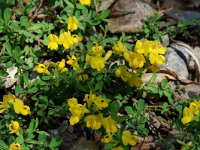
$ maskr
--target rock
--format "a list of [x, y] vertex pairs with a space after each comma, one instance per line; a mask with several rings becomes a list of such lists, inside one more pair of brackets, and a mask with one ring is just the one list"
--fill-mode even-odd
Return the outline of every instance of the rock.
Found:
[[141, 30], [143, 23], [147, 16], [153, 16], [153, 12], [154, 12], [153, 8], [147, 3], [149, 2], [138, 0], [119, 0], [117, 1], [116, 1], [110, 9], [111, 9], [110, 18], [114, 19], [113, 20], [113, 22], [108, 24], [108, 26], [111, 32], [114, 33], [118, 33], [122, 32], [131, 33], [139, 32], [143, 31]]
[[188, 68], [187, 70], [187, 65], [185, 61], [188, 59], [185, 58], [184, 60], [184, 55], [180, 55], [183, 54], [178, 50], [172, 47], [168, 47], [168, 49], [165, 55], [166, 59], [166, 63], [160, 67], [162, 68], [160, 69], [168, 69], [176, 73], [180, 80], [181, 79], [188, 79], [189, 75]]
[[[87, 140], [87, 139], [82, 137], [78, 142], [78, 143], [73, 146], [70, 150], [99, 150], [97, 146], [93, 143], [91, 142], [93, 141]], [[67, 148], [66, 150], [68, 150]]]

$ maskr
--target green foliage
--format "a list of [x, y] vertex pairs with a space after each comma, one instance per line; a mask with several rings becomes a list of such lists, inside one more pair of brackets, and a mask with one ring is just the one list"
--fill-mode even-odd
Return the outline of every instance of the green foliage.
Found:
[[[152, 50], [147, 53], [138, 48], [138, 43], [134, 44], [131, 41], [139, 40], [145, 48], [150, 49], [154, 46], [154, 51], [159, 50], [158, 43], [154, 41], [142, 40], [138, 37], [144, 37], [148, 39], [159, 39], [168, 32], [172, 33], [175, 29], [169, 27], [156, 13], [154, 17], [148, 19], [143, 28], [145, 32], [134, 35], [122, 33], [121, 35], [117, 34], [111, 34], [106, 24], [113, 21], [109, 18], [109, 9], [99, 12], [95, 11], [102, 0], [92, 0], [90, 5], [84, 4], [77, 0], [53, 0], [47, 1], [31, 0], [27, 3], [21, 0], [10, 0], [8, 1], [0, 0], [0, 46], [1, 50], [0, 55], [0, 89], [6, 93], [1, 95], [0, 106], [0, 150], [9, 149], [17, 144], [24, 150], [39, 149], [48, 149], [52, 150], [59, 149], [63, 139], [60, 134], [52, 138], [49, 129], [58, 130], [62, 121], [66, 121], [84, 136], [94, 138], [96, 134], [101, 135], [101, 141], [105, 143], [105, 149], [111, 149], [116, 147], [120, 147], [126, 150], [137, 143], [140, 136], [146, 136], [150, 134], [151, 130], [148, 125], [149, 121], [148, 112], [153, 111], [166, 117], [175, 113], [175, 117], [169, 119], [172, 127], [180, 128], [180, 132], [177, 136], [178, 143], [188, 146], [188, 142], [192, 141], [194, 147], [198, 147], [199, 137], [199, 114], [195, 116], [190, 124], [184, 126], [181, 121], [184, 116], [184, 109], [189, 102], [174, 101], [174, 95], [177, 94], [178, 89], [171, 89], [170, 82], [166, 78], [160, 83], [156, 82], [156, 72], [151, 67], [159, 68], [164, 61], [159, 58], [164, 56], [165, 48], [161, 46], [164, 52], [154, 53]], [[148, 83], [142, 83], [142, 76], [149, 72], [154, 72]], [[183, 24], [179, 23], [178, 28], [182, 29], [192, 24]], [[193, 135], [183, 141], [183, 138], [186, 133]], [[152, 53], [156, 57], [150, 57]], [[126, 132], [130, 133], [127, 138]], [[16, 66], [16, 70], [12, 69]], [[190, 130], [195, 128], [195, 131]]]

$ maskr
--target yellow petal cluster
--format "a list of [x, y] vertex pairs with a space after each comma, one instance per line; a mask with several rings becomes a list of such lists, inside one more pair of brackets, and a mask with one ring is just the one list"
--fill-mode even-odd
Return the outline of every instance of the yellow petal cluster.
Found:
[[140, 76], [139, 78], [138, 75], [134, 72], [129, 72], [127, 68], [127, 66], [121, 66], [117, 68], [115, 72], [116, 77], [120, 77], [124, 82], [128, 82], [131, 87], [136, 86], [137, 88], [140, 84], [141, 86], [142, 81]]
[[48, 68], [49, 66], [49, 64], [46, 65], [42, 64], [37, 64], [39, 65], [35, 66], [36, 71], [39, 73], [49, 74]]
[[126, 48], [121, 41], [118, 41], [117, 44], [115, 44], [112, 48], [115, 54], [122, 55], [124, 55], [122, 54], [128, 50]]
[[72, 69], [78, 72], [79, 72], [80, 68], [78, 64], [78, 58], [75, 57], [77, 56], [72, 55], [74, 56], [69, 57], [71, 56], [67, 56], [68, 59], [67, 64], [68, 64], [74, 68]]
[[85, 5], [90, 6], [91, 2], [91, 0], [79, 0], [82, 5]]
[[20, 127], [18, 122], [16, 121], [14, 121], [12, 120], [8, 127], [9, 127], [9, 131], [11, 131], [9, 133], [13, 134], [14, 132], [17, 136], [19, 132], [19, 127]]
[[48, 48], [51, 50], [56, 50], [58, 47], [58, 37], [56, 35], [52, 34], [51, 33], [48, 37], [48, 43], [49, 41]]
[[200, 101], [194, 101], [190, 103], [189, 107], [185, 107], [183, 110], [183, 119], [182, 117], [181, 121], [183, 124], [187, 124], [194, 120], [194, 116], [198, 114], [200, 110]]
[[56, 68], [57, 66], [58, 71], [61, 73], [68, 71], [68, 68], [65, 67], [65, 59], [61, 59], [63, 60], [56, 62], [58, 63], [53, 63], [52, 61], [52, 63]]
[[3, 96], [3, 102], [0, 102], [0, 113], [2, 113], [10, 108], [9, 103], [13, 103], [16, 98], [13, 94], [9, 93], [8, 94]]
[[69, 30], [72, 32], [72, 31], [77, 30], [78, 26], [78, 21], [76, 17], [74, 16], [70, 17], [66, 20], [66, 21], [68, 25], [67, 28]]
[[92, 56], [90, 55], [86, 55], [86, 62], [89, 62], [91, 67], [94, 69], [98, 70], [96, 71], [101, 71], [103, 70], [105, 66], [105, 62], [110, 58], [112, 54], [112, 50], [108, 51], [103, 58], [102, 55], [104, 51], [102, 47], [97, 45], [96, 43], [96, 46], [92, 48]]
[[31, 114], [30, 107], [26, 105], [24, 105], [23, 101], [19, 99], [16, 99], [13, 103], [14, 110], [17, 114], [21, 114], [25, 116]]
[[84, 101], [88, 102], [87, 103], [88, 108], [90, 108], [93, 103], [95, 105], [93, 105], [95, 109], [96, 110], [102, 110], [104, 108], [108, 107], [108, 105], [110, 101], [109, 99], [104, 98], [101, 96], [97, 96], [90, 91], [90, 94], [86, 94], [84, 99], [82, 100]]
[[85, 118], [86, 124], [87, 127], [92, 129], [97, 130], [100, 128], [101, 128], [102, 123], [100, 122], [102, 122], [102, 118], [103, 118], [102, 114], [98, 114], [100, 115], [89, 115]]
[[80, 119], [84, 114], [89, 112], [84, 105], [78, 103], [77, 99], [75, 98], [70, 98], [72, 99], [68, 99], [67, 102], [69, 106], [69, 110], [72, 116], [70, 118], [70, 125], [74, 125], [78, 123], [80, 120]]
[[9, 148], [9, 150], [23, 150], [23, 149], [19, 143], [12, 143]]
[[163, 56], [165, 53], [167, 49], [167, 48], [160, 45], [159, 45], [158, 41], [150, 41], [146, 39], [142, 40], [144, 41], [139, 40], [136, 42], [135, 51], [140, 54], [142, 54], [146, 57], [148, 57], [151, 64], [154, 65], [162, 65], [166, 61], [164, 56]]
[[122, 141], [125, 146], [129, 144], [133, 146], [135, 146], [138, 141], [138, 136], [134, 135], [131, 134], [130, 131], [126, 130], [124, 132], [123, 130], [122, 137]]
[[3, 102], [0, 102], [0, 113], [3, 113], [4, 111], [9, 109], [11, 107], [8, 105], [13, 105], [13, 106], [15, 113], [25, 115], [31, 114], [30, 107], [26, 105], [24, 105], [23, 101], [15, 97], [13, 94], [9, 93], [8, 94], [3, 96]]
[[84, 81], [88, 80], [88, 74], [83, 74], [79, 75], [78, 79], [81, 81], [86, 82]]

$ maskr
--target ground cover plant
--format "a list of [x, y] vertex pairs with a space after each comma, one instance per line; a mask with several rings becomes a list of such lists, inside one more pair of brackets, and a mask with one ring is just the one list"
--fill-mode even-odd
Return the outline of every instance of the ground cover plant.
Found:
[[[143, 142], [144, 138], [151, 135], [155, 138], [155, 142], [159, 145], [166, 143], [164, 146], [170, 149], [199, 149], [200, 145], [199, 126], [200, 116], [199, 112], [200, 108], [199, 98], [175, 101], [173, 96], [182, 93], [181, 89], [177, 88], [171, 89], [168, 79], [164, 79], [159, 83], [155, 82], [160, 66], [166, 62], [164, 53], [168, 50], [159, 41], [160, 35], [170, 31], [175, 35], [175, 27], [160, 31], [159, 28], [152, 28], [151, 23], [157, 21], [155, 17], [152, 22], [148, 21], [144, 27], [145, 32], [137, 35], [127, 34], [111, 34], [106, 24], [113, 21], [109, 18], [109, 9], [97, 13], [97, 8], [102, 1], [98, 0], [49, 0], [51, 1], [35, 0], [26, 1], [20, 0], [12, 0], [8, 1], [0, 1], [0, 45], [1, 49], [0, 56], [0, 84], [1, 88], [0, 105], [0, 150], [16, 150], [49, 149], [53, 150], [60, 149], [64, 141], [61, 135], [52, 136], [50, 130], [57, 129], [62, 122], [67, 120], [68, 124], [74, 128], [77, 132], [76, 134], [87, 138], [92, 141], [98, 136], [99, 145], [100, 149], [127, 150]], [[168, 121], [165, 126], [167, 130], [161, 130], [155, 127], [155, 123], [152, 116], [159, 114]], [[143, 82], [143, 76], [151, 72], [151, 78], [147, 82]]]

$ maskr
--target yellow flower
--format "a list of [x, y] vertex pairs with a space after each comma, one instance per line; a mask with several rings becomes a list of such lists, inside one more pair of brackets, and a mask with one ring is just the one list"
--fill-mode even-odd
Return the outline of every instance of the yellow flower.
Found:
[[150, 53], [152, 54], [149, 54], [149, 59], [151, 64], [156, 64], [161, 65], [166, 62], [166, 60], [164, 56], [163, 55], [159, 55], [154, 53]]
[[68, 31], [69, 32], [65, 32], [61, 34], [60, 35], [58, 40], [58, 44], [63, 45], [64, 48], [67, 49], [72, 48], [75, 38], [74, 40], [70, 32]]
[[90, 108], [92, 103], [95, 101], [96, 97], [96, 95], [91, 92], [93, 91], [90, 91], [90, 94], [85, 94], [85, 96], [83, 100], [84, 101], [86, 101], [88, 106], [88, 108]]
[[87, 5], [88, 7], [91, 3], [91, 0], [79, 0], [82, 5]]
[[103, 118], [102, 123], [103, 127], [106, 129], [106, 133], [109, 134], [116, 133], [117, 132], [117, 128], [116, 125], [117, 127], [117, 122], [115, 121], [109, 116], [110, 117]]
[[153, 64], [153, 65], [148, 66], [148, 70], [149, 68], [152, 72], [156, 72], [160, 70], [160, 68], [157, 64]]
[[183, 110], [183, 118], [181, 120], [182, 123], [185, 124], [186, 124], [192, 121], [194, 116], [192, 112], [189, 108], [185, 107]]
[[133, 87], [133, 86], [138, 87], [142, 84], [142, 80], [140, 76], [139, 78], [136, 73], [135, 74], [134, 72], [130, 74], [130, 77], [128, 81], [130, 86]]
[[105, 62], [103, 58], [104, 57], [98, 56], [92, 56], [90, 59], [90, 64], [92, 68], [97, 70], [98, 71], [102, 71], [103, 70], [105, 66]]
[[68, 56], [66, 57], [70, 60], [67, 61], [67, 64], [71, 65], [73, 68], [73, 70], [78, 71], [80, 70], [80, 68], [78, 64], [78, 58], [77, 58], [73, 55], [72, 57]]
[[77, 43], [81, 41], [82, 41], [82, 37], [77, 36], [79, 35], [74, 34], [73, 33], [72, 38], [73, 43]]
[[56, 50], [58, 47], [58, 37], [56, 35], [52, 34], [51, 33], [48, 37], [49, 45], [48, 43], [48, 48], [52, 50]]
[[57, 62], [57, 66], [58, 70], [60, 73], [68, 71], [68, 70], [65, 66], [65, 59], [60, 60], [62, 61]]
[[35, 67], [35, 68], [38, 73], [42, 73], [49, 74], [48, 67], [50, 66], [47, 64], [48, 65], [40, 64]]
[[101, 127], [101, 121], [99, 117], [98, 116], [90, 115], [85, 118], [86, 124], [87, 127], [92, 129], [97, 130]]
[[129, 66], [131, 67], [138, 68], [142, 68], [143, 67], [145, 62], [146, 62], [144, 56], [142, 54], [131, 52], [133, 51], [129, 51], [124, 53], [124, 57], [127, 62], [129, 62]]
[[104, 57], [104, 61], [106, 61], [110, 58], [112, 54], [112, 50], [108, 51]]
[[78, 116], [71, 116], [70, 119], [70, 125], [74, 125], [78, 123], [80, 121], [80, 117]]
[[13, 134], [14, 133], [18, 135], [19, 131], [19, 123], [16, 121], [14, 121], [12, 120], [8, 127], [9, 127], [9, 131], [11, 131], [9, 133]]
[[86, 82], [84, 81], [88, 80], [88, 75], [86, 74], [82, 74], [80, 75], [79, 75], [78, 79], [81, 81]]
[[125, 82], [127, 82], [129, 80], [130, 76], [130, 74], [127, 70], [127, 66], [121, 66], [117, 68], [115, 72], [116, 77], [121, 77], [121, 79]]
[[124, 148], [120, 147], [116, 147], [114, 148], [110, 149], [112, 150], [124, 150]]
[[66, 20], [66, 21], [68, 25], [67, 29], [68, 27], [68, 31], [69, 29], [72, 33], [72, 31], [77, 30], [78, 26], [78, 21], [76, 17], [74, 16], [70, 17]]
[[110, 134], [106, 135], [100, 140], [104, 143], [110, 143], [112, 140], [112, 135]]
[[193, 102], [191, 102], [189, 106], [189, 108], [193, 114], [195, 114], [199, 113], [200, 107], [199, 103], [195, 101]]
[[96, 45], [92, 47], [92, 55], [95, 56], [101, 56], [104, 51], [103, 47], [98, 45], [96, 42]]
[[16, 99], [13, 103], [14, 110], [17, 114], [21, 114], [25, 116], [29, 114], [31, 114], [30, 107], [26, 105], [24, 105], [23, 101], [19, 99]]
[[112, 49], [115, 51], [113, 52], [119, 55], [123, 55], [124, 52], [127, 51], [126, 47], [123, 45], [121, 41], [118, 41], [117, 44], [112, 47]]
[[7, 110], [8, 110], [9, 107], [10, 109], [9, 103], [13, 103], [16, 98], [13, 94], [9, 93], [8, 94], [3, 96], [3, 102], [0, 102], [0, 113], [2, 113]]
[[93, 101], [96, 106], [97, 106], [98, 110], [102, 110], [104, 108], [108, 107], [108, 103], [111, 101], [108, 99], [102, 98], [101, 96], [97, 96], [94, 101]]
[[20, 111], [22, 115], [27, 116], [25, 115], [31, 114], [30, 107], [26, 105], [24, 105], [21, 109], [21, 111]]
[[125, 146], [129, 144], [133, 146], [135, 146], [138, 141], [138, 136], [134, 135], [131, 135], [130, 131], [126, 130], [124, 132], [123, 130], [122, 137], [122, 141]]
[[19, 143], [12, 143], [10, 146], [9, 150], [23, 150], [23, 147], [22, 149]]
[[79, 122], [81, 117], [85, 114], [83, 113], [88, 113], [88, 111], [85, 107], [84, 105], [78, 104], [77, 99], [75, 98], [70, 98], [72, 99], [68, 99], [67, 101], [70, 108], [69, 109], [69, 110], [72, 115], [70, 118], [70, 125], [73, 125]]

